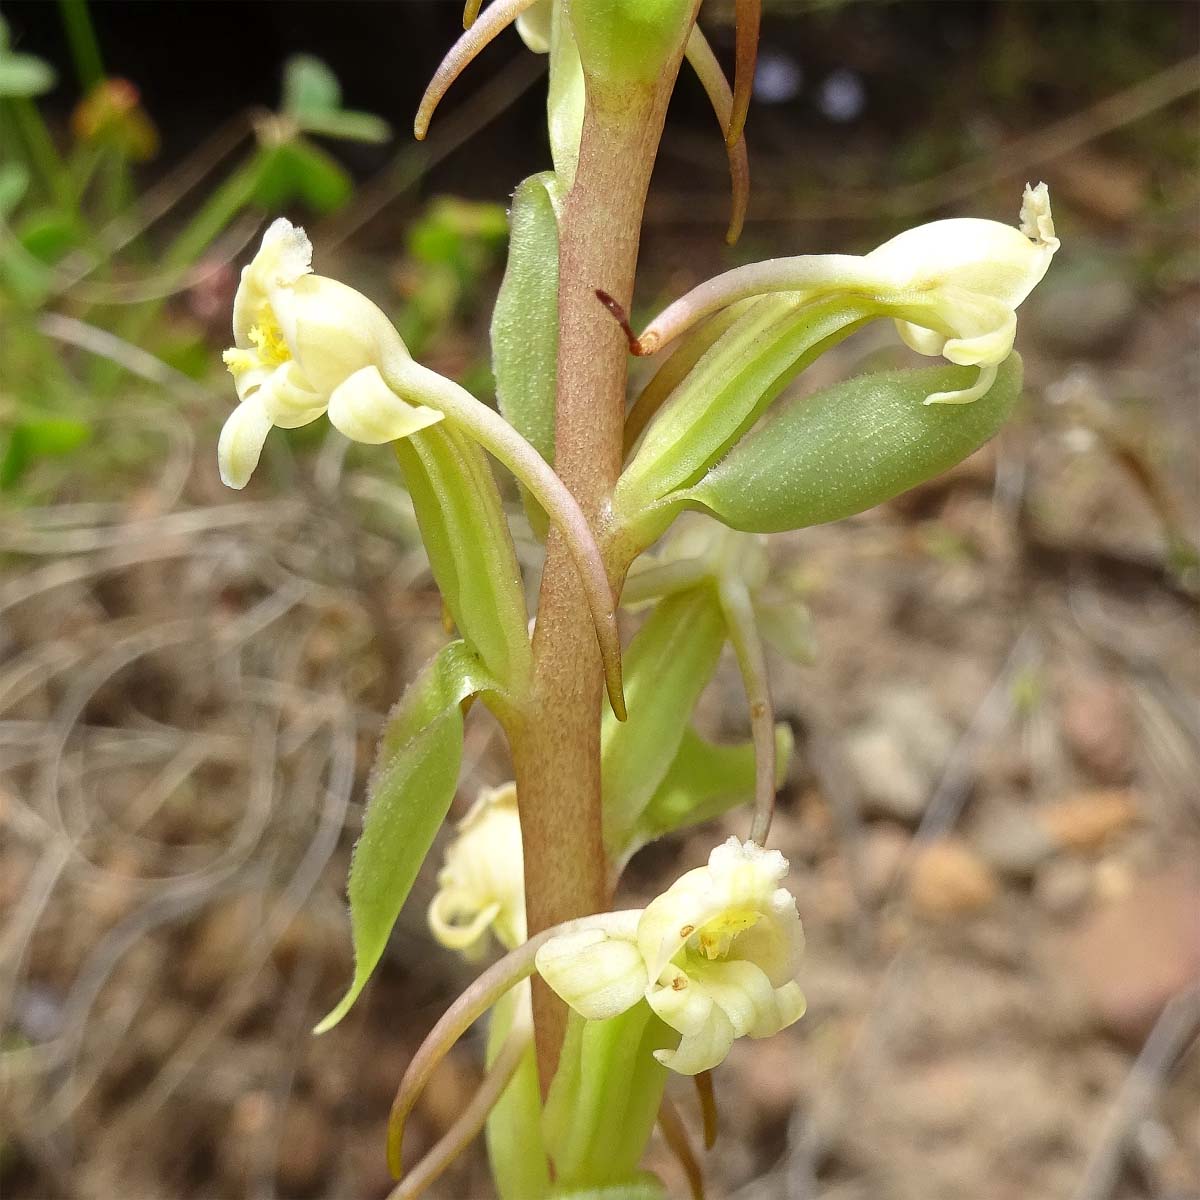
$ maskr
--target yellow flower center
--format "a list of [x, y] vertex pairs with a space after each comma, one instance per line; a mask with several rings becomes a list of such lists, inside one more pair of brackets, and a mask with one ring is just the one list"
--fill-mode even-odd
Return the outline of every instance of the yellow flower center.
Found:
[[290, 361], [292, 356], [275, 316], [268, 305], [263, 305], [257, 323], [248, 330], [248, 337], [257, 349], [260, 362], [264, 365], [276, 366]]
[[710, 960], [723, 958], [727, 955], [736, 936], [757, 923], [761, 915], [758, 911], [748, 908], [736, 908], [727, 910], [705, 925], [696, 937], [699, 950]]

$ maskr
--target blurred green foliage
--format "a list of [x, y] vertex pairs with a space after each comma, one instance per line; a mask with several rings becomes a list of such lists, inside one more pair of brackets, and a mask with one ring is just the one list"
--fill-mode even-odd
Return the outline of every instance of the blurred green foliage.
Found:
[[[47, 62], [18, 50], [0, 17], [0, 321], [6, 334], [0, 341], [0, 489], [32, 501], [31, 471], [38, 463], [69, 455], [92, 441], [96, 423], [120, 388], [133, 382], [129, 367], [146, 350], [168, 367], [198, 379], [213, 369], [213, 356], [202, 325], [168, 319], [166, 300], [190, 288], [215, 241], [243, 214], [261, 215], [290, 206], [320, 216], [337, 210], [351, 198], [354, 184], [346, 170], [308, 135], [360, 142], [384, 142], [391, 134], [381, 117], [342, 108], [340, 83], [326, 65], [309, 55], [295, 56], [285, 66], [280, 109], [255, 119], [251, 144], [163, 246], [148, 231], [161, 216], [139, 191], [132, 167], [156, 154], [159, 134], [133, 83], [106, 75], [84, 0], [64, 0], [60, 8], [76, 64], [81, 97], [64, 132], [52, 131], [35, 101], [56, 86], [57, 74]], [[60, 354], [53, 319], [57, 315], [76, 323], [94, 358], [80, 367]], [[465, 275], [465, 250], [426, 252], [436, 264], [451, 261], [456, 280]]]

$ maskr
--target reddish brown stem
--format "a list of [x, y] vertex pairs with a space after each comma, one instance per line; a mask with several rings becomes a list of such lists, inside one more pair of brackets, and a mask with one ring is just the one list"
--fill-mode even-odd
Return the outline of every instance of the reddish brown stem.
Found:
[[[609, 520], [610, 497], [621, 467], [626, 394], [627, 345], [621, 329], [598, 309], [595, 295], [600, 288], [625, 312], [632, 296], [644, 201], [670, 95], [684, 47], [681, 40], [674, 63], [653, 82], [612, 93], [590, 79], [577, 171], [561, 215], [559, 262], [559, 334], [555, 469], [579, 502], [603, 546]], [[603, 686], [598, 655], [575, 567], [556, 533], [549, 536], [534, 642], [534, 714], [513, 739], [514, 764], [522, 820], [529, 933], [608, 906], [607, 867], [601, 835], [599, 734]], [[534, 981], [535, 1035], [540, 1076], [545, 1087], [553, 1073], [565, 1028], [565, 1010], [552, 992]]]

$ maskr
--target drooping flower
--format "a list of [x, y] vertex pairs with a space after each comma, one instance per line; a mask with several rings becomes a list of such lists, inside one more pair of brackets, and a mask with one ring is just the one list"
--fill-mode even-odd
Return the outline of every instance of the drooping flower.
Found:
[[437, 877], [438, 889], [427, 911], [430, 928], [438, 941], [474, 961], [485, 951], [489, 930], [506, 949], [511, 950], [526, 940], [522, 847], [515, 785], [510, 783], [494, 789], [484, 788], [460, 823], [456, 837], [446, 852], [444, 863]]
[[258, 253], [244, 269], [234, 302], [233, 327], [235, 346], [222, 356], [235, 382], [239, 403], [223, 427], [217, 451], [222, 480], [230, 487], [244, 488], [257, 464], [267, 434], [273, 426], [291, 428], [310, 423], [327, 411], [334, 426], [353, 440], [376, 445], [409, 435], [442, 419], [440, 411], [403, 400], [387, 386], [379, 369], [388, 362], [409, 356], [401, 338], [383, 312], [359, 292], [335, 280], [311, 273], [312, 246], [303, 230], [280, 217], [267, 229]]
[[712, 851], [706, 866], [689, 871], [645, 908], [628, 930], [582, 930], [550, 939], [537, 953], [537, 968], [550, 987], [587, 1020], [600, 1020], [616, 1016], [644, 998], [658, 1016], [682, 1036], [676, 1049], [654, 1052], [659, 1061], [676, 1072], [692, 1075], [715, 1067], [726, 1057], [736, 1037], [768, 1037], [802, 1017], [806, 1004], [796, 980], [804, 939], [794, 899], [780, 884], [789, 868], [782, 854], [732, 837]]
[[1047, 185], [1025, 186], [1018, 229], [990, 220], [964, 218], [935, 221], [900, 234], [864, 256], [816, 255], [769, 260], [735, 269], [706, 282], [665, 309], [634, 342], [637, 353], [650, 354], [703, 319], [737, 301], [772, 292], [789, 292], [814, 299], [840, 294], [865, 298], [895, 320], [902, 339], [919, 353], [944, 357], [954, 364], [980, 367], [978, 382], [963, 391], [931, 394], [925, 403], [963, 403], [977, 399], [991, 387], [997, 368], [1013, 349], [1017, 308], [1044, 276], [1060, 243], [1055, 233]]

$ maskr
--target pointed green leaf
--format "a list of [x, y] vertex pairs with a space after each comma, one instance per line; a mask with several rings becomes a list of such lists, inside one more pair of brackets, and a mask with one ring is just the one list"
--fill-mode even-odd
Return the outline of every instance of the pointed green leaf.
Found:
[[531, 665], [528, 619], [521, 574], [494, 475], [485, 456], [475, 443], [445, 421], [393, 444], [412, 500], [432, 571], [455, 626], [491, 672], [509, 691], [520, 692], [526, 685]]
[[408, 688], [384, 728], [370, 782], [362, 833], [352, 856], [348, 888], [355, 957], [355, 977], [343, 1000], [315, 1027], [320, 1034], [335, 1026], [350, 1009], [382, 956], [393, 926], [454, 796], [462, 751], [463, 728], [462, 701], [480, 692], [497, 690], [497, 684], [462, 641], [446, 645]]
[[[711, 743], [690, 727], [685, 732], [678, 751], [666, 775], [637, 823], [625, 852], [626, 857], [644, 845], [670, 832], [704, 822], [754, 799], [755, 783], [755, 759], [753, 742], [748, 741], [732, 745]], [[782, 723], [776, 725], [776, 783], [782, 785], [793, 749], [793, 738], [789, 727]]]
[[992, 389], [971, 404], [923, 404], [932, 392], [964, 389], [976, 381], [977, 368], [953, 367], [885, 372], [861, 376], [791, 403], [740, 444], [696, 486], [678, 495], [681, 502], [708, 510], [733, 529], [757, 532], [783, 531], [831, 521], [866, 510], [936, 476], [965, 459], [998, 432], [1012, 412], [1021, 393], [1022, 363], [1015, 352], [1002, 364]]
[[[508, 264], [496, 301], [491, 327], [491, 340], [498, 404], [506, 419], [552, 464], [554, 452], [558, 333], [558, 228], [550, 191], [555, 182], [552, 172], [529, 177], [519, 185], [513, 196]], [[526, 503], [535, 527], [544, 533], [545, 517]]]
[[725, 638], [725, 623], [715, 588], [707, 584], [661, 601], [631, 642], [624, 658], [624, 680], [628, 719], [619, 723], [607, 709], [601, 731], [601, 771], [605, 843], [611, 855], [619, 857], [632, 831], [675, 758], [697, 700], [715, 670]]
[[352, 193], [352, 183], [348, 174], [333, 158], [314, 145], [297, 138], [264, 148], [258, 177], [252, 200], [266, 209], [280, 208], [298, 198], [319, 214], [331, 212], [344, 204]]

